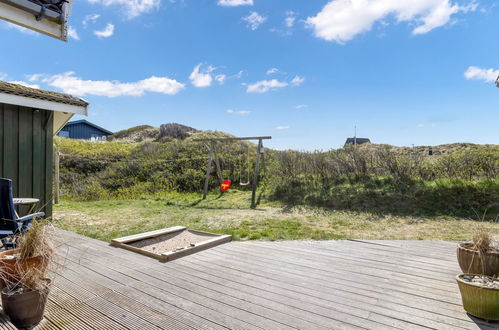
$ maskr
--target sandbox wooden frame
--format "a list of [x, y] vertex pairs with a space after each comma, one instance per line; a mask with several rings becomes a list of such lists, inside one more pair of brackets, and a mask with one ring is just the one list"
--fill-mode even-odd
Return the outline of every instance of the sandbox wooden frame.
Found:
[[135, 252], [164, 261], [168, 261], [199, 251], [221, 244], [231, 241], [233, 236], [229, 235], [218, 235], [212, 238], [181, 250], [161, 253], [155, 253], [148, 251], [129, 245], [129, 243], [145, 239], [152, 238], [181, 231], [188, 230], [194, 233], [202, 234], [217, 235], [212, 233], [197, 231], [189, 229], [183, 226], [176, 226], [153, 231], [147, 232], [114, 239], [111, 241], [111, 245], [129, 250]]

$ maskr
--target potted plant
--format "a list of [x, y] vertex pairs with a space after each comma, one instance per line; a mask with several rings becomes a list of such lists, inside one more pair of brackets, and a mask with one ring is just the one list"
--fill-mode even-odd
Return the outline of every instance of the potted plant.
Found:
[[464, 273], [455, 277], [461, 294], [464, 309], [471, 315], [487, 320], [495, 321], [499, 320], [499, 283], [497, 267], [497, 263], [499, 259], [495, 260], [499, 255], [499, 249], [496, 242], [494, 242], [488, 232], [483, 230], [474, 236], [473, 242], [464, 246], [461, 244], [458, 248], [458, 258], [460, 266]]
[[461, 274], [456, 277], [457, 282], [461, 293], [464, 309], [471, 315], [490, 321], [499, 321], [499, 279], [490, 277], [485, 275], [471, 275]]
[[28, 257], [21, 258], [20, 248], [15, 248], [17, 249], [13, 249], [0, 252], [0, 268], [1, 272], [0, 281], [0, 289], [3, 289], [6, 285], [6, 283], [16, 283], [20, 281], [23, 275], [28, 269], [41, 267], [44, 262], [44, 258], [42, 256]]
[[499, 242], [494, 242], [489, 234], [484, 229], [474, 236], [473, 241], [459, 244], [457, 250], [457, 254], [458, 262], [463, 273], [472, 274], [481, 274], [495, 277], [499, 277]]
[[48, 277], [48, 270], [54, 255], [54, 250], [51, 238], [53, 231], [52, 227], [45, 221], [38, 221], [33, 223], [31, 227], [26, 234], [18, 239], [18, 249], [10, 251], [3, 256], [3, 260], [0, 260], [0, 276], [4, 283], [1, 293], [2, 304], [4, 311], [10, 318], [12, 323], [19, 328], [29, 328], [34, 326], [42, 320], [44, 311], [50, 288], [51, 281]]

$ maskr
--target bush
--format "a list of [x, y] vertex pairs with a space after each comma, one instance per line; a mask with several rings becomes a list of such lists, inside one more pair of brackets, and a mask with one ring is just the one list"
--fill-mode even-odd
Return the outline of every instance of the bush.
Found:
[[[261, 181], [271, 199], [293, 205], [300, 204], [343, 209], [411, 214], [440, 214], [473, 216], [475, 211], [480, 212], [487, 208], [493, 213], [499, 202], [498, 182], [499, 168], [499, 146], [457, 145], [434, 147], [437, 156], [428, 156], [425, 152], [426, 148], [399, 148], [383, 145], [369, 145], [353, 146], [325, 152], [276, 151], [268, 149], [262, 164]], [[192, 141], [199, 137], [219, 137], [227, 136], [219, 132], [198, 132], [186, 126], [170, 124], [161, 127], [164, 142], [122, 143], [118, 142], [96, 143], [63, 139], [57, 139], [62, 151], [61, 168], [62, 191], [66, 197], [84, 200], [110, 198], [132, 198], [164, 192], [202, 192], [208, 152], [203, 142]], [[243, 142], [230, 142], [217, 144], [224, 179], [228, 179], [234, 182], [247, 179], [249, 166], [251, 179], [256, 154], [254, 145]], [[209, 184], [209, 189], [217, 189], [219, 185], [214, 163]]]
[[168, 124], [164, 124], [160, 126], [159, 139], [171, 138], [172, 139], [178, 139], [182, 140], [188, 137], [189, 137], [191, 132], [195, 132], [196, 130], [191, 127], [186, 126], [179, 124], [174, 123], [170, 123]]
[[486, 210], [490, 218], [494, 218], [499, 212], [499, 180], [487, 180], [467, 181], [455, 179], [445, 179], [428, 182], [420, 180], [413, 180], [402, 183], [394, 179], [372, 176], [356, 182], [347, 184], [336, 181], [326, 182], [317, 180], [313, 182], [305, 178], [283, 181], [275, 185], [269, 195], [270, 200], [279, 200], [291, 205], [305, 205], [350, 210], [397, 214], [402, 215], [423, 215], [427, 216], [446, 215], [477, 218]]

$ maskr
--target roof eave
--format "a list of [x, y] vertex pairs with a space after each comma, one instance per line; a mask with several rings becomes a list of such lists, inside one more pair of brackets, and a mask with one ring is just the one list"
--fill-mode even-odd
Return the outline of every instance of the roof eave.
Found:
[[33, 98], [12, 94], [0, 92], [0, 103], [3, 103], [16, 105], [52, 111], [71, 113], [76, 114], [88, 116], [88, 104], [84, 105], [75, 105], [71, 104], [63, 103], [40, 99]]

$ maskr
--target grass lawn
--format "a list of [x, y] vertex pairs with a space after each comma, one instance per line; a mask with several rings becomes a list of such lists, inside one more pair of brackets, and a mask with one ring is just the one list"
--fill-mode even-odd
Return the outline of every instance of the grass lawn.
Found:
[[273, 203], [262, 202], [256, 210], [250, 209], [250, 192], [232, 191], [220, 197], [214, 194], [209, 196], [204, 202], [199, 194], [184, 194], [172, 193], [159, 197], [137, 200], [112, 200], [89, 202], [62, 201], [54, 210], [54, 217], [57, 226], [90, 237], [108, 241], [114, 238], [177, 225], [182, 225], [192, 229], [233, 235], [234, 240], [282, 240], [305, 239], [404, 239], [469, 240], [475, 231], [481, 228], [485, 228], [494, 235], [499, 235], [499, 223], [473, 221], [466, 219], [446, 217], [423, 218], [419, 217], [384, 215], [300, 207], [288, 207]]

